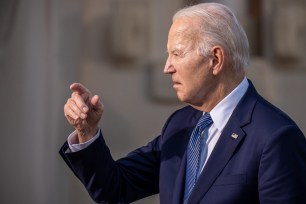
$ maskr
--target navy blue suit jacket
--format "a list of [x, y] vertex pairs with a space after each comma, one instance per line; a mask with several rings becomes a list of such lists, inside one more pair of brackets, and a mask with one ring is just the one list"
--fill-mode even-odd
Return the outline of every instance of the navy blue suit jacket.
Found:
[[[233, 112], [199, 178], [190, 197], [189, 204], [216, 204], [265, 203], [306, 203], [306, 139], [295, 123], [286, 115], [259, 96], [251, 82], [249, 88]], [[184, 187], [184, 181], [186, 161], [186, 149], [191, 133], [202, 113], [188, 106], [173, 113], [167, 121], [160, 135], [145, 146], [130, 153], [124, 158], [114, 161], [104, 140], [102, 135], [87, 148], [75, 153], [67, 153], [68, 146], [66, 142], [61, 149], [60, 153], [68, 165], [84, 185], [92, 198], [99, 203], [128, 203], [156, 193], [160, 193], [160, 204], [177, 204], [182, 203]], [[230, 136], [234, 133], [238, 135], [237, 140]]]

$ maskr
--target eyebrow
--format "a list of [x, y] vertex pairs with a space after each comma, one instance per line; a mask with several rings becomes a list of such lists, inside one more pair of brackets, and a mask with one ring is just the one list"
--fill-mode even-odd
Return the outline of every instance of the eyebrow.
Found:
[[169, 53], [173, 54], [174, 52], [178, 52], [179, 54], [184, 52], [182, 50], [177, 48], [174, 48], [169, 51], [167, 49], [166, 53], [169, 54]]

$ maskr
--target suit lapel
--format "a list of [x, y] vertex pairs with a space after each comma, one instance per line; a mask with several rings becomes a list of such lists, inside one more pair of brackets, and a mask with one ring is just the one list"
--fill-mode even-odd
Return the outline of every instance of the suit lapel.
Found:
[[[239, 128], [232, 128], [223, 133], [220, 137], [214, 149], [197, 182], [190, 196], [190, 203], [198, 203], [201, 199], [207, 192], [223, 169], [229, 161], [238, 145], [242, 142], [244, 137], [245, 137], [245, 133]], [[238, 135], [237, 139], [231, 138], [232, 132]]]
[[199, 203], [204, 196], [227, 164], [235, 152], [237, 148], [243, 141], [246, 135], [242, 128], [250, 122], [253, 110], [258, 97], [257, 93], [251, 82], [249, 80], [249, 86], [248, 90], [245, 95], [239, 103], [235, 109], [232, 115], [224, 129], [216, 145], [205, 166], [190, 196], [189, 203]]

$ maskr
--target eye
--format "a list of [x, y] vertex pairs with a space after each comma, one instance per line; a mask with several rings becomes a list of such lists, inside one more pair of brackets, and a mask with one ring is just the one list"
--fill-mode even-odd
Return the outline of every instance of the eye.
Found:
[[181, 57], [182, 55], [182, 53], [181, 52], [176, 50], [177, 51], [173, 51], [172, 54], [173, 56], [177, 57]]
[[172, 50], [170, 53], [171, 56], [180, 58], [183, 57], [183, 52], [179, 50]]

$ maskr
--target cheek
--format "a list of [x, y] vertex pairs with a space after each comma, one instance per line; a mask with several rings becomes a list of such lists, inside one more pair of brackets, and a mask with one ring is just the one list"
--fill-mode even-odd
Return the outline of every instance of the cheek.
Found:
[[209, 81], [211, 80], [207, 79], [207, 75], [203, 70], [199, 71], [198, 70], [194, 70], [194, 73], [189, 73], [189, 77], [187, 82], [186, 80], [186, 90], [187, 88], [190, 93], [190, 94], [195, 95], [203, 95], [203, 93], [205, 93], [208, 87]]
[[201, 84], [204, 80], [207, 74], [207, 70], [206, 69], [207, 67], [200, 58], [192, 56], [187, 57], [175, 60], [174, 64], [176, 68], [178, 75], [180, 75], [181, 81], [182, 79], [187, 87], [192, 87], [196, 86], [197, 87], [201, 85]]

